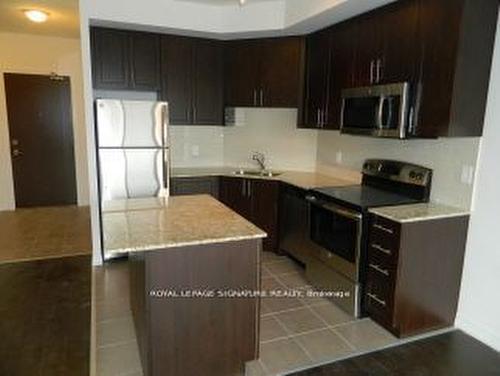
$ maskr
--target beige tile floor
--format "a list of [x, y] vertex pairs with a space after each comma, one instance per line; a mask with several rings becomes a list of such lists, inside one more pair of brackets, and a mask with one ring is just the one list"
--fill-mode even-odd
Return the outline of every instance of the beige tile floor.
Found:
[[0, 263], [77, 255], [91, 253], [90, 213], [88, 207], [66, 206], [62, 207], [50, 207], [27, 209], [20, 209], [13, 211], [0, 211]]
[[[397, 339], [369, 319], [356, 320], [345, 313], [328, 300], [320, 298], [297, 299], [293, 298], [267, 298], [262, 300], [261, 321], [261, 344], [259, 360], [247, 364], [246, 376], [263, 376], [278, 375], [351, 356], [397, 343]], [[104, 267], [95, 268], [95, 281], [97, 352], [96, 357], [98, 376], [141, 376], [141, 368], [129, 304], [128, 266], [126, 261], [112, 263]], [[265, 254], [263, 258], [262, 283], [264, 289], [293, 287], [298, 288], [307, 286], [302, 269], [286, 257]]]

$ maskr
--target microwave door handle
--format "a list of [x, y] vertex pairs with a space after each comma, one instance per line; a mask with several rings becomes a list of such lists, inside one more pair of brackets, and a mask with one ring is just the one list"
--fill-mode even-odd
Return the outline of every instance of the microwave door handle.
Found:
[[383, 94], [380, 98], [379, 106], [378, 107], [377, 126], [378, 129], [383, 129], [385, 124], [383, 124], [383, 119], [384, 107], [387, 99]]

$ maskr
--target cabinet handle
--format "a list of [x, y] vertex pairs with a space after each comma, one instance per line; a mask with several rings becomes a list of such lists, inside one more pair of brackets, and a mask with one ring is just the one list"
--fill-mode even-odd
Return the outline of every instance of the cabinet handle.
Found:
[[386, 301], [385, 301], [381, 299], [376, 295], [371, 293], [367, 293], [367, 296], [376, 302], [385, 307], [386, 307], [387, 304]]
[[245, 179], [242, 179], [242, 196], [245, 197], [247, 196], [246, 187], [247, 186], [246, 181]]
[[376, 80], [378, 84], [381, 81], [382, 77], [382, 60], [380, 57], [378, 60], [377, 58], [376, 71]]
[[197, 110], [195, 105], [193, 105], [192, 108], [193, 123], [196, 123], [197, 119]]
[[254, 106], [257, 106], [257, 89], [254, 89], [253, 96], [253, 102]]
[[371, 60], [370, 65], [370, 84], [373, 84], [374, 80], [374, 70], [375, 64], [374, 60]]
[[390, 234], [394, 234], [394, 231], [393, 230], [386, 227], [378, 224], [374, 224], [373, 227], [380, 230]]
[[263, 89], [260, 89], [260, 106], [263, 107], [264, 105], [264, 93]]
[[369, 266], [372, 270], [373, 269], [378, 272], [385, 275], [385, 276], [389, 276], [389, 271], [386, 269], [382, 269], [379, 265], [373, 264], [370, 263]]
[[321, 111], [319, 107], [317, 110], [317, 124], [316, 124], [318, 127], [318, 129], [321, 125]]
[[247, 193], [248, 197], [251, 197], [252, 192], [250, 191], [252, 191], [251, 188], [251, 182], [249, 179], [247, 182], [248, 186], [247, 189]]
[[374, 243], [371, 244], [371, 245], [373, 249], [375, 249], [385, 254], [391, 256], [389, 255], [393, 255], [392, 254], [391, 250], [387, 249], [383, 247], [378, 244]]

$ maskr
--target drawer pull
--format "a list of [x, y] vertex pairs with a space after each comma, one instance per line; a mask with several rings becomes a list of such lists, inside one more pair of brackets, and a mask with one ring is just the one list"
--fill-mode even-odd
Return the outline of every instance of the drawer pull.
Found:
[[367, 296], [379, 304], [385, 307], [387, 305], [386, 301], [383, 300], [379, 298], [374, 294], [370, 293], [367, 293]]
[[389, 255], [393, 255], [392, 254], [391, 250], [387, 249], [383, 247], [378, 244], [373, 243], [371, 246], [376, 250], [377, 250], [385, 254], [391, 256]]
[[369, 264], [369, 267], [386, 276], [389, 276], [389, 271], [386, 269], [382, 269], [379, 265], [373, 264]]
[[391, 229], [386, 227], [379, 224], [374, 224], [373, 227], [380, 230], [390, 234], [394, 234], [394, 231]]

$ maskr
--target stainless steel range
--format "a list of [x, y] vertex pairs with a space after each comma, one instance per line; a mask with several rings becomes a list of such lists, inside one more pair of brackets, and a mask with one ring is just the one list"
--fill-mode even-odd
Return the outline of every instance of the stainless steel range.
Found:
[[309, 192], [306, 198], [310, 204], [310, 238], [312, 245], [311, 252], [312, 256], [306, 270], [307, 276], [315, 286], [324, 289], [346, 291], [348, 296], [337, 299], [337, 303], [348, 312], [356, 317], [361, 315], [361, 296], [365, 275], [365, 263], [367, 246], [368, 212], [369, 208], [425, 202], [429, 200], [432, 177], [432, 170], [412, 164], [396, 161], [372, 159], [364, 162], [362, 185], [316, 189]]

